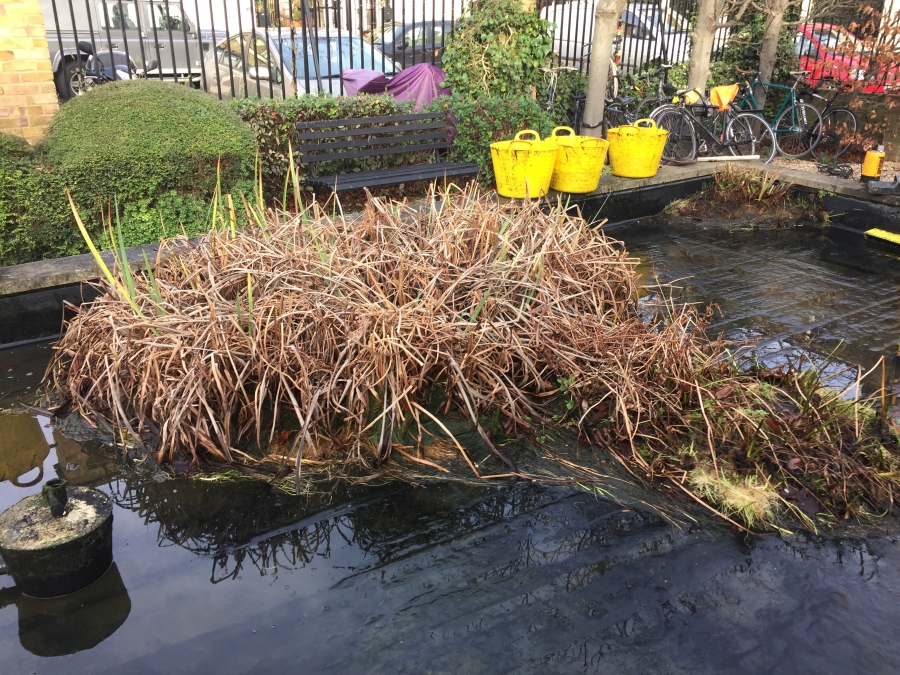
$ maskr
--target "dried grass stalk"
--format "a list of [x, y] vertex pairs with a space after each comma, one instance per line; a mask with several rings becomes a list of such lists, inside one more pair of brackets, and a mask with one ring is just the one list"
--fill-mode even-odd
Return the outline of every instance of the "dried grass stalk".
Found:
[[686, 312], [658, 330], [638, 314], [636, 264], [620, 243], [559, 208], [544, 213], [537, 203], [501, 206], [471, 191], [442, 195], [432, 208], [421, 210], [372, 198], [360, 219], [332, 218], [314, 203], [294, 218], [271, 215], [264, 228], [238, 234], [213, 230], [194, 247], [162, 255], [153, 272], [133, 275], [134, 299], [143, 319], [115, 286], [101, 281], [102, 296], [74, 316], [57, 348], [51, 379], [58, 392], [86, 417], [141, 435], [156, 434], [159, 460], [170, 460], [179, 452], [231, 462], [234, 450], [251, 441], [263, 446], [277, 435], [282, 414], [288, 411], [304, 426], [304, 456], [314, 457], [320, 447], [343, 447], [347, 455], [366, 464], [383, 462], [390, 455], [394, 428], [432, 419], [426, 396], [436, 389], [478, 425], [479, 414], [497, 410], [520, 426], [542, 415], [541, 399], [557, 391], [559, 381], [577, 382], [580, 397], [609, 401], [622, 438], [634, 438], [641, 418], [658, 405], [680, 407], [678, 378], [691, 379], [692, 319]]

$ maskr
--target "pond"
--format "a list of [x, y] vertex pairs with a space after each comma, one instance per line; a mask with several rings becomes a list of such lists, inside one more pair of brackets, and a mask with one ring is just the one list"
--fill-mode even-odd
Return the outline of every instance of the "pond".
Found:
[[[61, 473], [73, 484], [97, 486], [114, 500], [114, 567], [96, 584], [67, 598], [37, 601], [19, 595], [8, 577], [0, 577], [0, 673], [264, 673], [284, 670], [343, 673], [839, 673], [900, 672], [900, 650], [895, 627], [900, 617], [900, 548], [893, 517], [865, 535], [858, 529], [819, 539], [810, 536], [737, 538], [718, 526], [679, 528], [630, 503], [600, 500], [580, 489], [518, 484], [439, 483], [423, 489], [401, 484], [342, 487], [300, 497], [276, 493], [263, 481], [170, 479], [97, 443], [72, 441], [38, 415], [0, 416], [0, 511], [38, 490], [42, 481]], [[900, 325], [900, 256], [838, 230], [737, 231], [680, 226], [653, 219], [613, 230], [641, 260], [648, 284], [674, 282], [681, 300], [720, 306], [712, 331], [737, 339], [756, 339], [759, 359], [773, 363], [807, 352], [820, 361], [842, 343], [833, 372], [853, 363], [870, 369], [885, 355], [893, 381]], [[50, 353], [47, 343], [0, 351], [0, 408], [36, 390]], [[855, 369], [834, 379], [849, 384], [856, 379]]]

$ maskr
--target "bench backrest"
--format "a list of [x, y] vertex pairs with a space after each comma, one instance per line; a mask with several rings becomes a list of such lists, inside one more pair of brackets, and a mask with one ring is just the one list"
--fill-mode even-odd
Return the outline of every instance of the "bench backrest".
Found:
[[315, 163], [322, 162], [407, 153], [436, 152], [449, 147], [449, 130], [445, 113], [418, 113], [378, 117], [329, 120], [297, 123], [300, 159], [302, 163], [309, 164], [312, 175], [316, 176]]

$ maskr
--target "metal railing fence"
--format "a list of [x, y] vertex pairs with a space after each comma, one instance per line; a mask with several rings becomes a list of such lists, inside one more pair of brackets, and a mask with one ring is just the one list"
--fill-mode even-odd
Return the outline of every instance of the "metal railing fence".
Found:
[[[117, 52], [116, 61], [133, 61], [138, 69], [155, 60], [159, 66], [149, 75], [188, 83], [222, 98], [249, 97], [285, 98], [316, 91], [345, 94], [341, 71], [362, 68], [393, 74], [400, 69], [421, 62], [440, 66], [445, 39], [453, 30], [469, 0], [41, 0], [58, 90], [65, 99], [75, 93], [74, 84], [89, 58], [77, 48], [78, 41], [86, 41], [109, 62], [109, 52]], [[621, 17], [614, 57], [620, 74], [630, 73], [656, 62], [686, 62], [690, 52], [691, 22], [699, 0], [632, 0]], [[595, 0], [536, 0], [540, 16], [554, 23], [553, 48], [562, 61], [586, 73], [590, 66]], [[729, 29], [721, 29], [716, 36], [712, 54], [720, 54], [729, 36]]]

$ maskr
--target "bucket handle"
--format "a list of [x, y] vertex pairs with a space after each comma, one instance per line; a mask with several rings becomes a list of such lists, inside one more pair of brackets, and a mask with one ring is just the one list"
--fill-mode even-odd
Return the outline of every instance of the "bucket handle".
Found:
[[44, 472], [43, 464], [42, 466], [41, 464], [38, 476], [33, 481], [29, 481], [25, 483], [18, 482], [20, 477], [15, 479], [11, 479], [10, 481], [15, 487], [25, 488], [33, 486], [40, 482], [43, 478]]
[[642, 118], [629, 125], [623, 125], [618, 128], [621, 134], [630, 135], [637, 133], [639, 129], [643, 129], [656, 130], [657, 128], [655, 121], [649, 118]]
[[529, 139], [521, 138], [524, 134], [529, 134], [533, 136], [533, 140], [540, 141], [539, 133], [533, 130], [527, 129], [526, 130], [522, 130], [517, 133], [514, 138], [515, 141], [526, 141]]
[[551, 138], [555, 138], [561, 135], [557, 132], [565, 131], [569, 132], [564, 136], [571, 136], [575, 138], [576, 134], [573, 128], [568, 126], [558, 126], [553, 129], [551, 134]]

